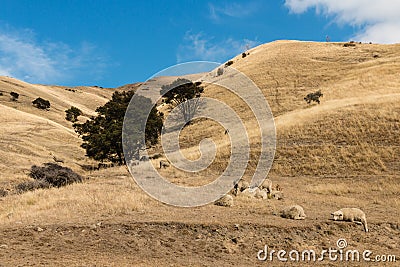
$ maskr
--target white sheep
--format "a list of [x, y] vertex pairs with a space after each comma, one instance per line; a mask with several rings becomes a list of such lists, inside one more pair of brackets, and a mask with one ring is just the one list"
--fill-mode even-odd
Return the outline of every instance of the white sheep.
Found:
[[260, 189], [267, 189], [268, 192], [271, 192], [272, 190], [272, 181], [269, 179], [265, 179], [261, 185], [260, 184]]
[[296, 220], [302, 220], [306, 218], [306, 216], [304, 210], [301, 206], [297, 205], [293, 205], [291, 206], [285, 207], [281, 212], [281, 217]]
[[231, 195], [227, 194], [228, 195], [225, 195], [213, 203], [216, 205], [220, 206], [229, 207], [233, 206], [233, 197]]
[[234, 186], [234, 187], [231, 191], [231, 195], [232, 193], [235, 197], [236, 196], [240, 193], [242, 192], [249, 187], [249, 183], [248, 182], [241, 179], [242, 180], [240, 180], [236, 183], [235, 181]]
[[259, 193], [260, 189], [257, 187], [253, 188], [247, 188], [240, 193], [245, 196], [251, 198], [249, 197], [254, 197]]
[[272, 190], [272, 191], [268, 193], [268, 198], [271, 199], [282, 200], [284, 197], [284, 195], [282, 191], [280, 191]]
[[254, 196], [255, 198], [262, 199], [268, 199], [268, 194], [267, 189], [263, 189], [261, 190], [256, 190], [256, 192]]
[[367, 222], [365, 213], [361, 210], [357, 208], [343, 208], [331, 214], [333, 216], [333, 220], [336, 221], [347, 221], [354, 222], [358, 224], [362, 224], [364, 227], [365, 232], [368, 232]]
[[248, 188], [249, 188], [249, 184], [248, 182], [244, 180], [240, 180], [237, 184], [237, 187], [241, 193], [243, 191]]

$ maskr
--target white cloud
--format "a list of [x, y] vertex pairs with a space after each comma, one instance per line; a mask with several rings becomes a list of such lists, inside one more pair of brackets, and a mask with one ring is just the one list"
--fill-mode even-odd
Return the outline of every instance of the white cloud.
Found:
[[[63, 43], [47, 42], [38, 42], [34, 37], [33, 32], [28, 30], [20, 31], [7, 31], [0, 30], [0, 75], [11, 76], [28, 82], [37, 83], [59, 83], [71, 80], [83, 70], [90, 76], [98, 75], [99, 67], [98, 63], [103, 61], [95, 56], [96, 52], [94, 46], [86, 43], [81, 44], [80, 47], [74, 50], [69, 46]], [[90, 70], [95, 68], [95, 72]]]
[[332, 17], [335, 22], [339, 24], [348, 24], [352, 26], [357, 27], [358, 31], [353, 38], [357, 41], [384, 43], [395, 43], [400, 42], [400, 1], [396, 0], [346, 0], [342, 1], [322, 0], [285, 0], [285, 6], [293, 13], [301, 14], [310, 9], [315, 9], [317, 14]]
[[235, 40], [231, 38], [225, 39], [220, 41], [216, 41], [215, 38], [205, 36], [203, 33], [192, 34], [191, 32], [186, 32], [184, 39], [184, 43], [178, 47], [177, 60], [178, 64], [180, 62], [195, 60], [205, 60], [219, 62], [223, 62], [232, 57], [242, 52], [259, 44], [259, 42], [254, 40], [245, 39], [239, 40]]
[[241, 18], [246, 17], [252, 14], [256, 11], [257, 11], [257, 3], [248, 1], [246, 4], [241, 4], [232, 2], [226, 3], [223, 5], [218, 5], [210, 3], [209, 4], [209, 15], [211, 19], [215, 21], [219, 21], [222, 17], [226, 16], [236, 18]]

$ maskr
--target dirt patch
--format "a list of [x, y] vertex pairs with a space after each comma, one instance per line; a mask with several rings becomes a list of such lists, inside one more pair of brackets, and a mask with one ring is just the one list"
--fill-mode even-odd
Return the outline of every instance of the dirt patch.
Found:
[[[279, 227], [262, 224], [245, 223], [241, 224], [200, 224], [165, 222], [141, 222], [115, 221], [89, 225], [63, 225], [27, 226], [18, 228], [4, 229], [0, 235], [1, 244], [0, 253], [0, 262], [8, 266], [27, 265], [82, 266], [124, 266], [129, 265], [152, 266], [156, 265], [169, 266], [248, 266], [272, 264], [269, 262], [260, 262], [257, 258], [257, 252], [267, 246], [272, 250], [300, 250], [313, 249], [317, 252], [330, 247], [337, 248], [336, 241], [340, 238], [345, 238], [348, 243], [348, 249], [356, 249], [360, 251], [367, 249], [380, 254], [395, 254], [400, 255], [400, 230], [398, 226], [384, 225], [371, 225], [371, 233], [365, 234], [355, 225], [336, 223], [318, 222], [306, 227]], [[274, 266], [288, 266], [283, 263], [274, 258], [273, 262]], [[333, 264], [327, 258], [322, 264]], [[361, 261], [357, 266], [369, 266]]]

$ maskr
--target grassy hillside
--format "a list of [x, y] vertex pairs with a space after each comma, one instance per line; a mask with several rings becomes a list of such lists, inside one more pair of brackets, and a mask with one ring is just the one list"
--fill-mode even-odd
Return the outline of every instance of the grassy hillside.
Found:
[[[355, 44], [349, 48], [342, 43], [318, 43], [287, 41], [278, 41], [257, 47], [249, 51], [249, 55], [244, 58], [240, 55], [234, 58], [232, 66], [250, 77], [263, 92], [274, 114], [277, 131], [277, 150], [271, 176], [295, 176], [304, 175], [343, 176], [387, 174], [395, 174], [399, 172], [400, 116], [400, 77], [398, 73], [400, 69], [400, 45]], [[247, 122], [252, 121], [250, 112], [244, 108], [244, 103], [232, 103], [233, 95], [214, 86], [209, 86], [206, 90], [206, 94], [219, 99], [236, 107]], [[307, 94], [321, 89], [323, 95], [321, 104], [307, 104], [303, 99]]]
[[[71, 123], [65, 120], [65, 110], [75, 105], [85, 113], [80, 120], [84, 120], [89, 116], [96, 114], [94, 110], [108, 101], [114, 90], [95, 87], [78, 87], [70, 88], [59, 86], [49, 86], [28, 84], [12, 78], [0, 76], [0, 83], [0, 122], [0, 165], [2, 170], [0, 174], [0, 183], [7, 188], [12, 183], [25, 179], [27, 172], [32, 164], [41, 164], [45, 162], [51, 162], [53, 155], [65, 161], [66, 165], [79, 170], [78, 162], [85, 162], [84, 152], [79, 146], [81, 142], [73, 130]], [[38, 97], [45, 99], [50, 101], [51, 107], [48, 111], [38, 109], [32, 105], [32, 101]], [[19, 94], [18, 101], [11, 101], [9, 92], [15, 92]]]
[[[262, 91], [273, 112], [277, 131], [277, 151], [269, 177], [283, 188], [284, 200], [266, 200], [250, 198], [240, 195], [234, 198], [234, 206], [229, 208], [210, 205], [188, 209], [165, 205], [153, 199], [140, 189], [123, 166], [86, 172], [79, 165], [91, 164], [80, 147], [81, 141], [74, 132], [70, 122], [65, 120], [65, 110], [75, 105], [84, 112], [81, 121], [94, 114], [96, 108], [107, 102], [115, 90], [135, 89], [141, 84], [132, 84], [113, 89], [32, 85], [7, 77], [0, 77], [0, 188], [11, 189], [16, 184], [26, 179], [31, 165], [53, 161], [52, 155], [65, 161], [64, 165], [70, 167], [87, 178], [84, 182], [60, 188], [43, 189], [21, 194], [12, 194], [0, 198], [1, 261], [13, 265], [41, 264], [55, 266], [110, 265], [110, 261], [121, 266], [136, 264], [143, 266], [166, 265], [190, 266], [219, 265], [242, 266], [259, 264], [255, 253], [266, 244], [274, 245], [273, 249], [315, 249], [335, 247], [338, 238], [345, 238], [351, 248], [368, 249], [374, 252], [399, 255], [400, 212], [399, 207], [400, 171], [400, 45], [357, 44], [345, 47], [343, 43], [319, 43], [288, 41], [280, 41], [262, 45], [250, 50], [247, 56], [238, 55], [231, 66], [249, 76]], [[229, 137], [222, 126], [212, 120], [200, 119], [183, 129], [179, 136], [182, 153], [192, 160], [200, 156], [199, 143], [206, 137], [212, 138], [217, 146], [217, 156], [210, 168], [196, 174], [183, 172], [171, 167], [159, 171], [173, 182], [185, 185], [200, 185], [213, 181], [225, 168], [230, 155]], [[245, 174], [246, 180], [252, 176], [260, 149], [260, 133], [254, 116], [242, 99], [218, 85], [205, 85], [204, 95], [227, 103], [244, 122], [250, 140], [251, 161]], [[357, 224], [329, 221], [331, 212], [343, 207], [358, 207], [366, 211], [370, 232], [365, 234]], [[284, 207], [293, 204], [302, 205], [307, 215], [304, 221], [287, 220], [275, 215]], [[30, 102], [39, 96], [52, 102], [49, 111], [36, 109]], [[308, 93], [322, 90], [321, 104], [307, 104], [303, 99]], [[171, 83], [177, 77], [163, 77], [152, 80], [153, 84]], [[13, 91], [20, 94], [18, 101], [11, 101], [9, 93]], [[158, 145], [150, 149], [150, 154], [162, 152], [162, 147]], [[217, 79], [231, 79], [225, 72]], [[168, 114], [166, 106], [161, 104], [158, 108]], [[160, 252], [155, 258], [154, 250]], [[157, 167], [159, 159], [153, 162]]]

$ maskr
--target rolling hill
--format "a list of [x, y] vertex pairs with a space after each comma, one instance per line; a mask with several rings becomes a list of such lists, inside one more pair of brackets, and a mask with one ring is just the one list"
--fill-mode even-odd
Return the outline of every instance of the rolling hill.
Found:
[[[277, 41], [261, 45], [233, 58], [231, 66], [249, 77], [261, 90], [273, 113], [277, 134], [277, 148], [269, 178], [283, 187], [286, 200], [252, 200], [238, 196], [232, 208], [209, 205], [191, 209], [168, 206], [158, 202], [146, 195], [131, 179], [125, 167], [116, 167], [94, 171], [85, 171], [79, 166], [92, 163], [79, 146], [81, 142], [69, 122], [65, 120], [65, 110], [74, 105], [83, 111], [82, 121], [95, 113], [95, 109], [108, 101], [115, 90], [135, 90], [140, 84], [125, 85], [118, 88], [83, 87], [69, 87], [30, 84], [8, 77], [0, 77], [0, 188], [11, 190], [14, 185], [26, 179], [31, 165], [51, 162], [53, 155], [64, 160], [66, 165], [88, 178], [85, 183], [0, 197], [0, 227], [2, 231], [0, 246], [5, 243], [4, 258], [13, 265], [32, 263], [39, 259], [42, 264], [77, 266], [87, 264], [107, 265], [111, 260], [117, 265], [135, 264], [146, 266], [161, 264], [202, 266], [211, 264], [232, 265], [257, 264], [255, 254], [267, 242], [281, 248], [304, 248], [335, 247], [337, 238], [345, 238], [355, 247], [400, 255], [399, 245], [400, 217], [399, 203], [400, 181], [400, 45], [391, 45], [348, 43], [323, 43], [292, 41]], [[179, 137], [183, 154], [191, 158], [199, 157], [198, 143], [205, 138], [212, 138], [217, 145], [216, 161], [206, 170], [195, 174], [183, 172], [173, 167], [160, 170], [170, 181], [186, 185], [199, 185], [212, 181], [225, 168], [230, 152], [229, 139], [220, 124], [201, 118], [183, 129]], [[243, 178], [249, 179], [256, 165], [260, 147], [259, 133], [254, 116], [242, 100], [223, 88], [212, 84], [204, 84], [204, 95], [227, 103], [245, 122], [251, 146], [251, 160]], [[365, 234], [355, 225], [329, 222], [329, 213], [344, 206], [357, 206], [366, 211], [371, 233]], [[274, 215], [284, 206], [295, 203], [301, 205], [306, 209], [307, 220], [299, 222], [286, 220]], [[36, 109], [31, 102], [38, 96], [51, 101], [50, 111]], [[303, 98], [308, 94], [318, 90], [323, 93], [320, 104], [307, 104]], [[155, 78], [155, 84], [173, 81], [171, 77]], [[32, 236], [36, 249], [26, 249], [30, 240], [25, 237]], [[150, 153], [162, 153], [162, 147], [158, 145], [150, 149]], [[10, 92], [20, 93], [18, 101], [10, 100]], [[225, 72], [218, 79], [232, 79]], [[153, 251], [159, 251], [160, 255], [154, 257]], [[49, 247], [54, 254], [47, 255]]]

